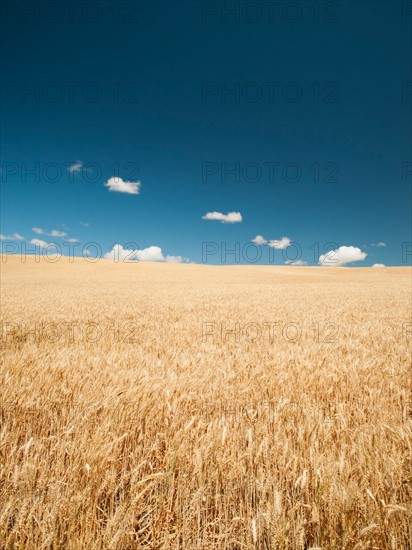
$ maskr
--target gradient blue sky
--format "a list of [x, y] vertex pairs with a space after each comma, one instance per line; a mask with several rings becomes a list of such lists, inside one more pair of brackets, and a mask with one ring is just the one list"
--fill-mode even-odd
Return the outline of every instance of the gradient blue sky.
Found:
[[[61, 243], [77, 237], [82, 245], [95, 240], [106, 253], [116, 244], [137, 243], [140, 249], [159, 245], [164, 255], [179, 256], [202, 263], [202, 242], [218, 242], [219, 253], [207, 258], [208, 263], [221, 263], [221, 242], [231, 249], [238, 241], [241, 249], [259, 234], [272, 241], [287, 237], [301, 245], [302, 259], [312, 266], [318, 262], [312, 243], [359, 247], [368, 256], [350, 266], [403, 265], [402, 243], [411, 242], [411, 65], [412, 13], [408, 1], [275, 2], [272, 13], [267, 3], [245, 2], [162, 1], [138, 2], [84, 2], [82, 10], [70, 2], [4, 2], [2, 8], [1, 169], [1, 232], [5, 239], [19, 233], [28, 244], [34, 238]], [[138, 195], [110, 191], [105, 184], [113, 176], [141, 184]], [[237, 223], [203, 220], [202, 215], [213, 212], [240, 212], [244, 221]], [[66, 232], [66, 238], [35, 234], [32, 227]], [[224, 165], [231, 169], [238, 163], [241, 176], [224, 175]], [[252, 162], [262, 174], [254, 181], [253, 167], [245, 175], [243, 168]], [[69, 175], [67, 165], [82, 161], [83, 168]], [[268, 245], [262, 245], [261, 263], [269, 263]], [[283, 265], [282, 250], [276, 250], [272, 262]], [[301, 176], [294, 182], [292, 163], [300, 168]], [[238, 85], [239, 97], [223, 92]], [[205, 177], [206, 164], [218, 173]], [[319, 182], [315, 178], [313, 165], [320, 167]], [[275, 167], [272, 182], [267, 163]], [[93, 102], [95, 90], [101, 95]], [[240, 263], [248, 263], [241, 253]], [[53, 101], [56, 91], [62, 96]]]

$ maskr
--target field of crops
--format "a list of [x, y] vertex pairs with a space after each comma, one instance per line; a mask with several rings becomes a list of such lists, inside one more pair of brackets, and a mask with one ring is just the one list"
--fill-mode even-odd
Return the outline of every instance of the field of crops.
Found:
[[2, 304], [0, 493], [0, 547], [7, 549], [150, 549], [305, 550], [411, 549], [412, 507], [411, 268], [350, 268], [251, 266], [215, 266], [187, 264], [69, 260], [36, 263], [34, 257], [7, 256], [1, 264]]

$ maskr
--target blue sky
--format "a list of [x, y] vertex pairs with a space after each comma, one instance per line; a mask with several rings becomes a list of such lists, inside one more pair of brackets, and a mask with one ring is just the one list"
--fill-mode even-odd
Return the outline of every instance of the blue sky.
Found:
[[[79, 239], [78, 255], [88, 242], [97, 242], [105, 255], [117, 243], [127, 250], [148, 250], [139, 259], [186, 259], [198, 263], [222, 264], [222, 248], [241, 250], [238, 255], [223, 256], [225, 263], [247, 263], [256, 255], [248, 246], [257, 236], [258, 263], [284, 264], [289, 258], [317, 266], [320, 254], [345, 246], [335, 257], [347, 266], [405, 265], [402, 249], [411, 239], [411, 114], [412, 99], [410, 2], [391, 1], [287, 2], [201, 2], [156, 0], [149, 2], [104, 2], [46, 2], [5, 2], [2, 7], [1, 170], [1, 232], [3, 245], [10, 240], [33, 251], [31, 241], [63, 243], [70, 239]], [[290, 241], [298, 243], [300, 252], [280, 248]], [[217, 243], [212, 252], [205, 258], [205, 243]], [[224, 216], [234, 213], [228, 224]]]

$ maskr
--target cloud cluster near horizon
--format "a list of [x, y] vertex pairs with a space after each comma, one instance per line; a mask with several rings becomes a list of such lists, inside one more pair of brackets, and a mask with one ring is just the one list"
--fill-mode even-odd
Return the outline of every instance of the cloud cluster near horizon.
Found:
[[107, 259], [112, 259], [117, 261], [128, 260], [156, 262], [162, 262], [179, 263], [188, 262], [189, 260], [180, 256], [172, 256], [170, 255], [164, 256], [161, 248], [157, 246], [151, 246], [142, 250], [128, 249], [124, 248], [122, 245], [117, 243], [113, 247], [109, 252], [103, 256]]
[[0, 240], [25, 240], [25, 239], [21, 234], [17, 233], [13, 233], [12, 235], [8, 236], [9, 235], [0, 234]]
[[319, 265], [333, 267], [338, 267], [346, 265], [353, 262], [362, 261], [367, 257], [367, 253], [361, 251], [360, 248], [352, 246], [340, 246], [338, 249], [330, 251], [324, 254], [319, 257]]
[[286, 265], [297, 266], [306, 266], [308, 265], [306, 261], [302, 260], [298, 259], [300, 260], [286, 260], [285, 263]]
[[[164, 255], [160, 246], [151, 246], [142, 250], [125, 248], [117, 243], [103, 257], [108, 258], [160, 262], [174, 262], [179, 263], [190, 261], [180, 256]], [[322, 266], [337, 267], [365, 260], [368, 255], [356, 246], [342, 246], [319, 256], [318, 265]], [[111, 192], [115, 192], [133, 195], [140, 195], [141, 181], [124, 181], [119, 175], [110, 178], [103, 184]], [[258, 234], [251, 242], [259, 246], [265, 246], [282, 251], [295, 244], [290, 237], [284, 236], [280, 239], [267, 239], [263, 236]], [[233, 211], [226, 213], [212, 211], [203, 215], [201, 219], [209, 221], [218, 221], [224, 224], [233, 224], [242, 222], [243, 218], [240, 212]], [[32, 231], [38, 235], [59, 238], [67, 237], [67, 232], [54, 229], [47, 231], [38, 227], [33, 227]], [[80, 174], [85, 166], [83, 161], [78, 160], [67, 166], [67, 171], [71, 174]], [[53, 244], [39, 238], [34, 238], [29, 242], [42, 248], [53, 247]], [[0, 240], [26, 240], [20, 233], [14, 233], [9, 236], [0, 234]], [[307, 265], [306, 261], [301, 259], [289, 260], [285, 258], [285, 265]], [[386, 242], [377, 242], [370, 245], [376, 247], [386, 247]], [[67, 243], [79, 243], [77, 238], [68, 238]], [[91, 225], [86, 222], [78, 222], [85, 228]], [[372, 267], [385, 267], [384, 264], [375, 263]], [[68, 229], [62, 223], [61, 227]]]

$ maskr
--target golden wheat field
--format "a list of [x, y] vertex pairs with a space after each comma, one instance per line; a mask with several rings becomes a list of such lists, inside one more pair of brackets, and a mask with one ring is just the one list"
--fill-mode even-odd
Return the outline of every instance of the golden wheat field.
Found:
[[93, 263], [80, 259], [36, 263], [35, 257], [2, 257], [2, 330], [0, 488], [0, 547], [7, 549], [226, 549], [317, 550], [411, 549], [412, 531], [411, 310], [411, 268], [336, 268], [256, 266], [220, 266], [101, 261]]

